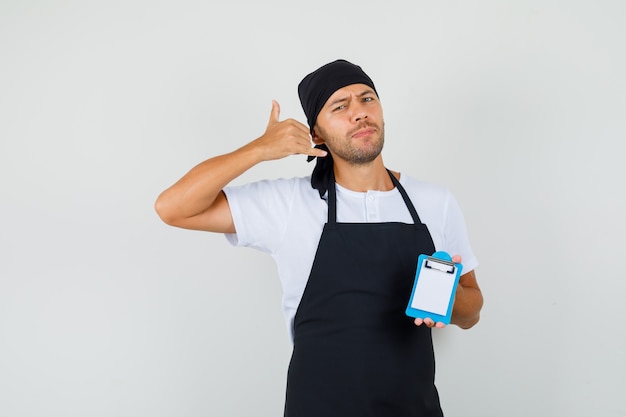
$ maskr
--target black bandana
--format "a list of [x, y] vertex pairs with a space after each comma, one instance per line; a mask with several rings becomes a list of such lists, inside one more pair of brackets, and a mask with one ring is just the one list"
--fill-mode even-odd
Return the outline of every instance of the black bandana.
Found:
[[[345, 60], [337, 60], [319, 68], [305, 77], [298, 86], [298, 94], [311, 131], [313, 131], [318, 115], [328, 99], [338, 89], [354, 84], [364, 84], [370, 87], [377, 93], [373, 82], [367, 74], [360, 67]], [[333, 165], [332, 157], [330, 151], [325, 158], [317, 158], [317, 162], [312, 174], [311, 181], [312, 187], [318, 190], [321, 198], [326, 192]], [[318, 145], [317, 147], [329, 151], [325, 145]], [[315, 158], [309, 157], [308, 162]]]

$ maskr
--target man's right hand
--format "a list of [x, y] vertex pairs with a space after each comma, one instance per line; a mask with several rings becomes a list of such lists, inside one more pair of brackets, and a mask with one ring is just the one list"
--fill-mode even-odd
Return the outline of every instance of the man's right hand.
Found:
[[266, 161], [280, 159], [292, 155], [301, 154], [309, 156], [324, 157], [327, 153], [321, 149], [313, 148], [309, 129], [306, 125], [293, 119], [279, 120], [280, 112], [280, 107], [279, 103], [273, 100], [272, 107], [268, 124], [265, 133], [250, 144], [262, 152], [262, 159]]

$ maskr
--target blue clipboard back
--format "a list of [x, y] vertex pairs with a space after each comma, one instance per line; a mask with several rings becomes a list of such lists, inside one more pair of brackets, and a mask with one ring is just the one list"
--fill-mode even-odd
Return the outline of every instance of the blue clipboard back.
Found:
[[447, 325], [451, 319], [454, 297], [462, 269], [462, 264], [454, 263], [450, 255], [443, 251], [439, 251], [430, 256], [422, 254], [418, 258], [416, 274], [412, 292], [406, 311], [407, 316], [424, 319], [429, 318], [436, 322], [442, 322]]

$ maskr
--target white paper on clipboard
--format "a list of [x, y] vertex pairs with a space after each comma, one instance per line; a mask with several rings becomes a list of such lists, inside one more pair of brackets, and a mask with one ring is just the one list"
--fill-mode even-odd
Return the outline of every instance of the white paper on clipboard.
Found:
[[[448, 264], [443, 265], [435, 260], [430, 259], [426, 259], [419, 265], [420, 273], [414, 291], [411, 307], [415, 309], [434, 313], [440, 315], [445, 316], [447, 313], [456, 277], [456, 266], [451, 266]], [[427, 262], [430, 267], [426, 267]], [[451, 268], [455, 268], [450, 272]]]

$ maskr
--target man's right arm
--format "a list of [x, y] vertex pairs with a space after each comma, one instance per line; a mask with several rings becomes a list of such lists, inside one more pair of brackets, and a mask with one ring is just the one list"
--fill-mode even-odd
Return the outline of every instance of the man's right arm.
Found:
[[230, 209], [223, 188], [233, 180], [260, 162], [279, 159], [296, 154], [302, 154], [324, 157], [326, 152], [312, 147], [308, 128], [304, 124], [292, 119], [279, 121], [280, 107], [274, 100], [267, 129], [262, 136], [235, 151], [209, 159], [197, 165], [173, 185], [161, 193], [155, 203], [155, 209], [162, 220], [169, 225], [189, 229], [225, 233], [235, 233], [235, 228]]

